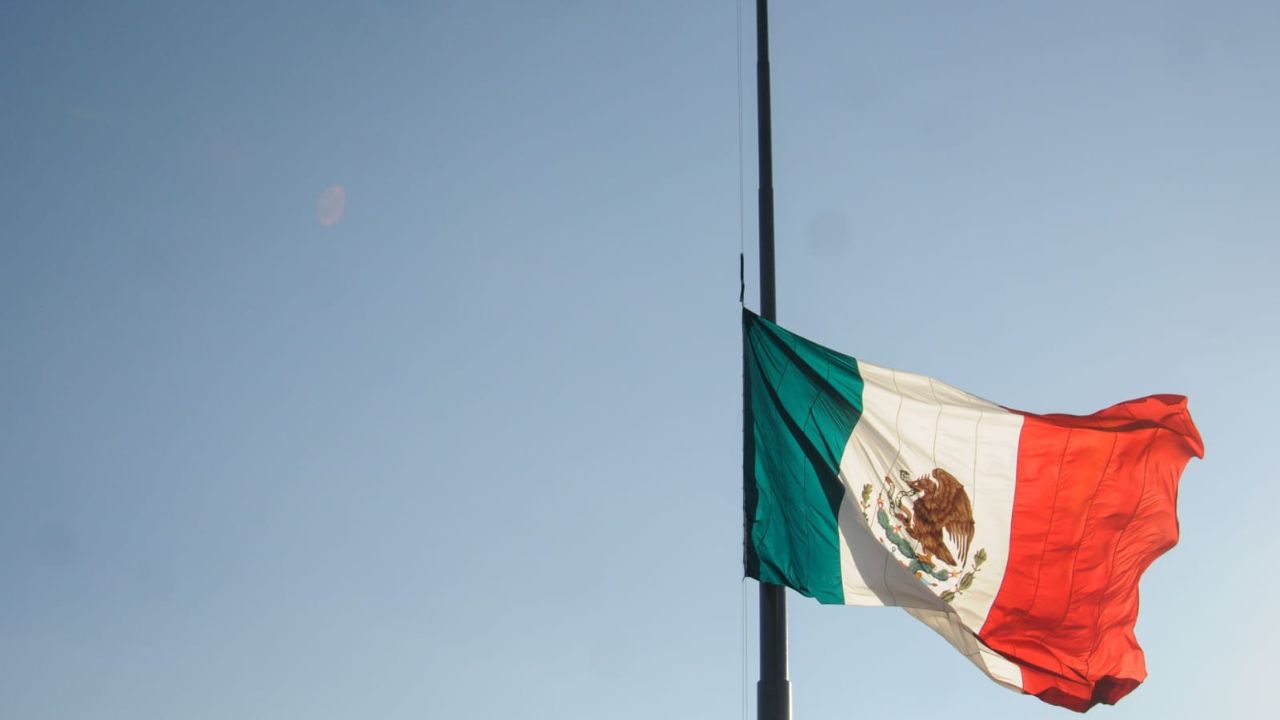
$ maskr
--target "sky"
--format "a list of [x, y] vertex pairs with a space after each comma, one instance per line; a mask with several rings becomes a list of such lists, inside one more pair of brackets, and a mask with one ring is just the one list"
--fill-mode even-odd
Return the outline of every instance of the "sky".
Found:
[[[746, 250], [748, 307], [756, 307], [753, 11], [730, 1], [0, 3], [0, 717], [27, 720], [754, 717], [756, 584], [742, 579], [739, 252]], [[1101, 718], [1258, 717], [1272, 704], [1277, 619], [1274, 363], [1280, 348], [1280, 6], [1270, 2], [775, 2], [771, 6], [779, 322], [813, 340], [875, 363], [931, 375], [1011, 408], [1081, 414], [1154, 391], [1187, 394], [1207, 450], [1185, 470], [1180, 499], [1181, 543], [1146, 572], [1138, 631], [1151, 677]], [[821, 606], [789, 595], [794, 717], [1063, 718], [1069, 713], [998, 687], [904, 611]]]

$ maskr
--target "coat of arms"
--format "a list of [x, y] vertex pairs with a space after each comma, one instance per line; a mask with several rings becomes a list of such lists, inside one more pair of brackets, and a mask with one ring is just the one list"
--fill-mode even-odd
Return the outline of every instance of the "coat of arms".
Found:
[[861, 505], [869, 527], [883, 532], [882, 542], [915, 576], [935, 590], [944, 602], [949, 602], [972, 585], [975, 575], [987, 558], [986, 549], [978, 549], [970, 563], [969, 553], [975, 532], [972, 504], [964, 485], [944, 468], [934, 468], [930, 473], [914, 479], [908, 470], [902, 468], [897, 479], [885, 476], [878, 491], [872, 484], [865, 484], [862, 490]]

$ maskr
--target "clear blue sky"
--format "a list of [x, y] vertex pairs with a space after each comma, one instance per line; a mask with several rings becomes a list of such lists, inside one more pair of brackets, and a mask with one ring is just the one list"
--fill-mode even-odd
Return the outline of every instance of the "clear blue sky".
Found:
[[[325, 2], [0, 3], [0, 717], [18, 720], [297, 718], [741, 718], [744, 593], [754, 637], [755, 585], [741, 582], [738, 244], [755, 238], [752, 3], [743, 19], [746, 227], [740, 227], [735, 2]], [[773, 5], [779, 320], [798, 332], [869, 361], [933, 375], [1000, 403], [1036, 411], [1086, 412], [1151, 391], [1187, 393], [1208, 449], [1183, 475], [1181, 544], [1147, 573], [1139, 631], [1152, 677], [1104, 718], [1257, 717], [1270, 704], [1276, 664], [1275, 363], [1280, 350], [1280, 5], [1268, 2], [911, 3], [777, 0]], [[823, 607], [791, 596], [795, 717], [1065, 718], [1065, 712], [999, 688], [902, 611]], [[342, 217], [323, 225], [317, 204], [331, 186], [346, 190]]]

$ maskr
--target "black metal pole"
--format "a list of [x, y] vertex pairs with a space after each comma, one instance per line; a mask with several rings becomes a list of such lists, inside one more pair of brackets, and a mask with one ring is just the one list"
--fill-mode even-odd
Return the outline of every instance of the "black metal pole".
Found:
[[772, 171], [771, 111], [767, 0], [757, 0], [757, 86], [759, 185], [758, 197], [759, 219], [759, 251], [762, 317], [776, 322], [773, 196]]
[[[761, 313], [764, 318], [776, 322], [775, 268], [772, 169], [771, 110], [767, 0], [757, 0], [757, 77], [759, 188], [759, 248]], [[791, 707], [787, 655], [787, 631], [785, 590], [782, 586], [760, 583], [760, 677], [757, 687], [757, 720], [791, 720]]]

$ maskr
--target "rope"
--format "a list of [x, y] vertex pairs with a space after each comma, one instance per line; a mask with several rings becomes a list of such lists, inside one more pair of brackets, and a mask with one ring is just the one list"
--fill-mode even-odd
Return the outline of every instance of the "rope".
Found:
[[741, 707], [743, 720], [747, 720], [749, 707], [748, 706], [749, 669], [748, 665], [749, 653], [748, 643], [749, 639], [748, 619], [749, 613], [747, 580], [744, 576], [741, 583], [742, 605], [741, 613], [742, 625], [741, 664], [742, 668]]
[[745, 206], [744, 153], [742, 58], [742, 0], [737, 0], [736, 5], [737, 90], [738, 140], [739, 230], [740, 230], [739, 271], [740, 288], [739, 299], [740, 305], [745, 305]]
[[[739, 232], [739, 304], [745, 307], [745, 206], [743, 94], [742, 71], [743, 58], [742, 39], [742, 0], [736, 0], [737, 104], [738, 138]], [[742, 720], [748, 720], [749, 706], [749, 596], [747, 579], [744, 575], [740, 583], [741, 597], [741, 694], [740, 703]]]

